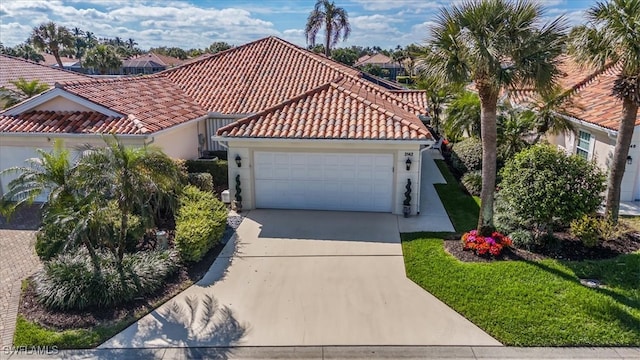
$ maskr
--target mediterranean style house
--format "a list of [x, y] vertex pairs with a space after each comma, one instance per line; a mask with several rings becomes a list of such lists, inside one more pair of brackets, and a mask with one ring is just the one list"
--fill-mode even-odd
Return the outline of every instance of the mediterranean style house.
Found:
[[[115, 134], [126, 144], [141, 146], [153, 144], [163, 149], [169, 156], [187, 159], [197, 158], [208, 150], [227, 149], [229, 160], [229, 185], [232, 198], [237, 176], [242, 186], [243, 208], [277, 208], [389, 212], [401, 215], [407, 184], [410, 180], [411, 214], [420, 212], [421, 162], [433, 160], [426, 150], [435, 140], [420, 119], [427, 111], [425, 92], [405, 90], [389, 82], [379, 81], [356, 69], [336, 62], [275, 37], [268, 37], [152, 75], [103, 79], [69, 76], [56, 80], [53, 88], [0, 113], [0, 170], [21, 164], [39, 148], [50, 148], [54, 139], [61, 138], [71, 150], [82, 144], [100, 144], [102, 134]], [[19, 72], [35, 64], [14, 63], [12, 73]], [[0, 192], [11, 178], [4, 175], [0, 180]]]
[[[563, 133], [549, 137], [549, 142], [571, 154], [577, 154], [589, 160], [595, 161], [599, 167], [608, 173], [613, 155], [622, 112], [622, 102], [612, 95], [613, 84], [617, 76], [618, 69], [609, 67], [597, 72], [582, 68], [569, 59], [565, 59], [562, 68], [565, 74], [561, 81], [564, 87], [573, 91], [574, 100], [580, 108], [573, 117], [567, 117], [574, 125], [576, 132]], [[640, 115], [636, 120], [634, 132], [621, 187], [621, 201], [627, 202], [640, 200]]]

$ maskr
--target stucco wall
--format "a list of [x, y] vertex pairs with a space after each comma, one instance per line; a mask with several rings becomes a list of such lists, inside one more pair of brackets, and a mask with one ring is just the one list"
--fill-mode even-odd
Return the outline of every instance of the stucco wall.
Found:
[[[602, 130], [591, 127], [578, 124], [574, 124], [577, 131], [585, 131], [592, 135], [591, 159], [608, 175], [615, 148], [616, 136], [609, 136], [610, 132], [603, 129]], [[634, 131], [631, 145], [629, 151], [629, 155], [633, 159], [631, 165], [627, 164], [625, 170], [621, 186], [621, 201], [634, 201], [640, 198], [640, 192], [638, 188], [638, 184], [639, 180], [638, 176], [640, 161], [640, 131]], [[575, 154], [577, 142], [575, 134], [561, 134], [548, 137], [550, 143], [561, 146], [566, 149], [568, 153]]]
[[95, 111], [93, 110], [63, 97], [58, 96], [34, 108], [33, 110], [54, 111]]
[[[229, 183], [231, 199], [235, 196], [235, 177], [239, 174], [240, 176], [244, 209], [255, 209], [255, 183], [253, 177], [253, 157], [254, 151], [315, 152], [348, 152], [391, 154], [394, 156], [394, 163], [392, 213], [397, 214], [402, 214], [402, 206], [407, 178], [412, 180], [412, 214], [415, 214], [418, 207], [419, 197], [419, 170], [421, 166], [420, 161], [419, 144], [413, 143], [398, 144], [394, 143], [349, 143], [312, 141], [298, 141], [294, 142], [278, 141], [272, 141], [233, 140], [228, 142], [229, 170]], [[238, 168], [233, 159], [239, 154], [242, 159], [242, 167]], [[412, 158], [411, 171], [406, 171], [406, 160], [408, 156]]]
[[169, 156], [173, 158], [186, 159], [195, 159], [199, 157], [199, 139], [198, 134], [201, 133], [204, 140], [205, 132], [204, 124], [201, 120], [200, 122], [193, 121], [193, 122], [175, 127], [175, 129], [170, 129], [158, 135], [154, 136], [155, 139], [153, 144], [161, 148]]

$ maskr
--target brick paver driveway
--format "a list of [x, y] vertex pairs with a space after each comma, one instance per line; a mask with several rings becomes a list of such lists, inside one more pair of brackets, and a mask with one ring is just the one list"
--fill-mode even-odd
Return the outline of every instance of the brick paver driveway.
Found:
[[21, 287], [21, 281], [32, 274], [40, 268], [41, 264], [34, 251], [35, 237], [35, 229], [38, 223], [37, 206], [18, 213], [13, 217], [11, 223], [7, 224], [4, 219], [0, 218], [0, 284], [1, 288], [0, 295], [0, 348], [12, 345]]

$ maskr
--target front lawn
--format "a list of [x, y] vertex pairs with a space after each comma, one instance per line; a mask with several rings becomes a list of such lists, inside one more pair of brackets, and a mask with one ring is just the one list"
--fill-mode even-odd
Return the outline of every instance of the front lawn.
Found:
[[[489, 263], [464, 263], [443, 251], [443, 239], [415, 234], [403, 234], [403, 249], [407, 274], [409, 278], [506, 345], [519, 346], [564, 346], [568, 345], [623, 346], [640, 346], [640, 253], [628, 254], [609, 260], [577, 262], [560, 262], [553, 259], [533, 262], [517, 261], [500, 261]], [[607, 284], [606, 288], [590, 289], [580, 284], [578, 278], [597, 278]]]
[[[496, 261], [487, 263], [461, 262], [444, 250], [443, 239], [452, 234], [424, 233], [401, 234], [407, 276], [419, 285], [441, 300], [504, 344], [514, 346], [640, 346], [640, 253], [625, 254], [609, 260], [570, 262], [549, 259], [537, 261]], [[477, 200], [464, 193], [443, 162], [437, 161], [439, 168], [449, 183], [435, 186], [456, 229], [460, 233], [475, 227], [478, 213]], [[593, 278], [601, 280], [605, 284], [603, 288], [591, 289], [580, 284], [579, 278]]]

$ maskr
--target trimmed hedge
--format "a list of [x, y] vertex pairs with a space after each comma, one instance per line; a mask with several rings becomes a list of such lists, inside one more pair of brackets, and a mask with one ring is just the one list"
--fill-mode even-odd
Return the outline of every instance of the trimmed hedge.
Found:
[[203, 191], [209, 192], [213, 192], [213, 178], [210, 173], [189, 173], [188, 178], [189, 184], [195, 186]]
[[454, 144], [451, 151], [451, 161], [453, 167], [460, 175], [468, 172], [482, 169], [482, 144], [480, 140], [474, 137], [471, 137]]
[[175, 239], [176, 247], [182, 259], [189, 262], [196, 262], [202, 259], [203, 256], [220, 241], [224, 232], [228, 213], [225, 205], [210, 192], [203, 191], [194, 186], [190, 185], [185, 187], [179, 201], [179, 207], [176, 218], [176, 230]]
[[225, 160], [207, 160], [200, 159], [196, 160], [187, 160], [185, 163], [188, 173], [210, 173], [213, 179], [213, 184], [219, 186], [223, 185], [228, 187], [228, 162]]
[[108, 307], [127, 302], [144, 295], [152, 293], [162, 286], [166, 278], [178, 268], [179, 261], [174, 251], [154, 251], [125, 254], [122, 261], [123, 275], [119, 273], [115, 257], [111, 252], [101, 251], [97, 253], [100, 260], [100, 273], [95, 272], [88, 251], [83, 247], [76, 252], [60, 254], [57, 258], [45, 263], [43, 269], [34, 277], [38, 298], [47, 307], [53, 309], [74, 309], [79, 310], [91, 307]]

